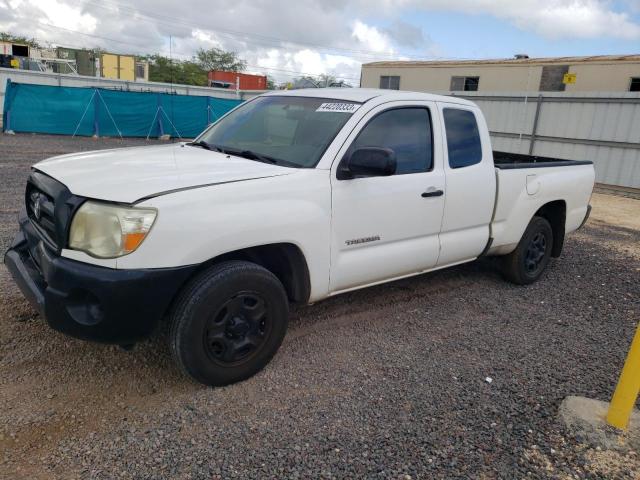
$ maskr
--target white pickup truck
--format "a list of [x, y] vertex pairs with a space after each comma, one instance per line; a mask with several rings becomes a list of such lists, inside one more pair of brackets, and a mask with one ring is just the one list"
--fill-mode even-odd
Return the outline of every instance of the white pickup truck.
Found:
[[218, 386], [248, 378], [269, 362], [286, 334], [289, 302], [312, 303], [343, 292], [468, 262], [487, 255], [502, 256], [505, 278], [522, 285], [538, 280], [551, 258], [561, 255], [565, 234], [579, 228], [588, 218], [595, 171], [590, 161], [568, 161], [492, 152], [488, 128], [478, 106], [462, 99], [418, 93], [362, 89], [314, 89], [264, 94], [244, 103], [210, 126], [194, 142], [63, 155], [35, 164], [28, 180], [20, 229], [4, 261], [26, 297], [54, 329], [77, 337], [129, 346], [150, 335], [164, 318], [170, 323], [170, 347], [179, 366], [196, 381]]

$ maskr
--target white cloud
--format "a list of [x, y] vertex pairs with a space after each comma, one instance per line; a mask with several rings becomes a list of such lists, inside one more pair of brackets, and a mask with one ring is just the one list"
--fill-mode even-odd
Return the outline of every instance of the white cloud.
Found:
[[271, 49], [264, 53], [266, 54], [262, 58], [258, 59], [258, 66], [266, 68], [277, 68], [280, 63], [280, 51], [276, 49]]
[[38, 0], [37, 5], [44, 13], [44, 22], [51, 23], [57, 26], [69, 29], [76, 30], [86, 33], [95, 32], [98, 23], [97, 19], [92, 15], [87, 13], [82, 13], [79, 8], [75, 8], [65, 3], [54, 0]]
[[198, 29], [192, 31], [192, 38], [198, 42], [202, 43], [202, 48], [211, 48], [213, 47], [218, 48], [222, 48], [223, 44], [214, 34]]
[[394, 49], [391, 44], [391, 41], [388, 35], [378, 30], [376, 27], [368, 25], [359, 20], [355, 20], [353, 23], [352, 36], [368, 50], [376, 52], [392, 54], [394, 53]]
[[346, 56], [323, 54], [311, 49], [305, 49], [286, 52], [276, 49], [272, 49], [263, 53], [256, 59], [254, 64], [250, 58], [247, 70], [255, 73], [268, 74], [280, 81], [289, 81], [298, 76], [305, 75], [311, 75], [315, 76], [323, 74], [332, 75], [353, 85], [358, 85], [360, 70], [360, 62]]
[[528, 28], [546, 37], [553, 38], [587, 38], [610, 37], [626, 39], [640, 39], [640, 26], [632, 20], [628, 14], [615, 12], [608, 9], [608, 2], [601, 2], [593, 0], [574, 0], [572, 1], [562, 1], [546, 2], [546, 5], [531, 1], [518, 2], [514, 4], [508, 1], [509, 6], [505, 5], [502, 13], [495, 11], [495, 15], [513, 20], [517, 25], [523, 28]]
[[361, 62], [390, 59], [443, 56], [443, 52], [456, 55], [431, 40], [427, 31], [407, 18], [407, 12], [432, 11], [490, 15], [530, 32], [552, 39], [617, 38], [634, 42], [640, 39], [640, 26], [631, 13], [638, 11], [639, 0], [467, 0], [270, 0], [185, 0], [111, 0], [101, 3], [95, 0], [0, 0], [0, 30], [72, 47], [101, 47], [120, 53], [168, 53], [169, 36], [172, 37], [172, 52], [176, 58], [188, 58], [199, 48], [213, 46], [235, 51], [248, 61], [250, 71], [268, 72], [279, 81], [290, 80], [296, 73], [331, 74], [357, 84]]
[[485, 13], [508, 21], [525, 30], [529, 30], [548, 38], [597, 38], [601, 37], [620, 38], [629, 40], [640, 39], [640, 27], [627, 12], [617, 12], [611, 9], [611, 2], [604, 0], [421, 0], [417, 2], [404, 2], [416, 8], [467, 13]]

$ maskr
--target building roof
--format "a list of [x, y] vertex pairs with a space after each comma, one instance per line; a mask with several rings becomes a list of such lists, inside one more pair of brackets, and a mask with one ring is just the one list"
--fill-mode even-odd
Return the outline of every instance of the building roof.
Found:
[[518, 58], [502, 59], [478, 59], [456, 60], [404, 61], [386, 61], [365, 63], [362, 67], [404, 67], [437, 66], [478, 65], [517, 65], [540, 64], [549, 64], [602, 63], [633, 62], [640, 62], [640, 54], [634, 54], [632, 55], [612, 55], [569, 57]]
[[361, 88], [305, 88], [307, 89], [285, 90], [277, 90], [268, 92], [262, 95], [309, 97], [358, 102], [363, 103], [375, 98], [381, 101], [427, 101], [457, 103], [467, 105], [474, 105], [473, 103], [462, 98], [418, 92], [400, 91], [383, 89]]

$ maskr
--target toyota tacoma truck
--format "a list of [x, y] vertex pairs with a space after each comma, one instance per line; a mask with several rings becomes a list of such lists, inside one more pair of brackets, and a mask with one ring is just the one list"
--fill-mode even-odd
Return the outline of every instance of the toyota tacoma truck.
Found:
[[310, 304], [340, 293], [472, 261], [484, 256], [500, 256], [505, 278], [523, 286], [539, 279], [552, 257], [560, 256], [566, 234], [579, 228], [588, 218], [595, 171], [591, 161], [572, 161], [493, 152], [484, 116], [475, 104], [458, 98], [418, 93], [363, 89], [309, 89], [265, 94], [245, 102], [208, 127], [195, 141], [63, 155], [35, 164], [25, 186], [25, 209], [19, 219], [19, 231], [3, 260], [23, 293], [52, 328], [74, 337], [129, 346], [152, 334], [163, 320], [168, 322], [170, 348], [179, 367], [195, 380], [208, 385], [223, 385], [246, 379], [264, 367], [276, 353], [286, 333], [290, 303]]

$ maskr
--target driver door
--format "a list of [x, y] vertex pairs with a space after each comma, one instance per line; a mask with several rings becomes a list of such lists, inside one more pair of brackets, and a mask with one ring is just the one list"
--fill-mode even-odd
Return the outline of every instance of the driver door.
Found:
[[[332, 168], [332, 224], [330, 292], [334, 293], [417, 273], [433, 268], [437, 264], [440, 249], [439, 236], [443, 214], [445, 181], [442, 163], [442, 140], [435, 102], [390, 102], [375, 108], [362, 119], [341, 150]], [[356, 148], [365, 146], [390, 148], [396, 153], [397, 168], [395, 175], [339, 180], [336, 175], [340, 163]]]

